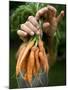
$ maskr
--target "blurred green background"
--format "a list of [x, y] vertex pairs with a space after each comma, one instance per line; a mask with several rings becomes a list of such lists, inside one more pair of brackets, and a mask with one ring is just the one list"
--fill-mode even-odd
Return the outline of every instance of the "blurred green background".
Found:
[[[9, 4], [9, 12], [10, 10], [9, 14], [9, 18], [10, 24], [9, 22], [10, 28], [9, 26], [10, 41], [10, 64], [9, 62], [10, 72], [9, 70], [10, 78], [9, 76], [10, 82], [9, 81], [10, 85], [10, 88], [16, 88], [18, 87], [15, 74], [16, 58], [15, 56], [17, 51], [19, 47], [22, 42], [18, 36], [16, 32], [20, 27], [20, 24], [25, 22], [27, 19], [29, 15], [35, 15], [35, 14], [37, 10], [36, 9], [36, 5], [37, 7], [36, 3], [30, 3], [22, 2], [18, 2], [10, 1]], [[59, 85], [58, 86], [62, 85], [66, 85], [66, 5], [54, 4], [50, 4], [53, 5], [57, 10], [57, 15], [59, 14], [61, 10], [64, 10], [65, 11], [65, 15], [63, 19], [59, 25], [59, 35], [58, 39], [59, 39], [58, 51], [57, 56], [57, 60], [55, 64], [50, 68], [48, 82], [48, 86], [55, 86]], [[43, 4], [41, 3], [39, 7], [39, 10], [42, 6], [43, 7], [47, 5], [49, 4]], [[25, 7], [26, 4], [28, 8]], [[44, 36], [43, 37], [44, 39]]]

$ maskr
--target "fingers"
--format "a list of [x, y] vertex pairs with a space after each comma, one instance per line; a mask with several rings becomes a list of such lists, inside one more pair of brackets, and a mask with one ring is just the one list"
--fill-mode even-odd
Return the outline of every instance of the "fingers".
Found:
[[35, 16], [38, 21], [42, 15], [43, 17], [46, 13], [47, 14], [48, 9], [49, 8], [45, 7], [41, 9], [36, 13], [36, 16]]
[[[38, 19], [39, 21], [40, 17], [46, 15], [44, 14], [48, 15], [48, 19], [46, 21], [43, 25], [43, 28], [44, 32], [48, 32], [48, 31], [50, 28], [49, 27], [56, 26], [58, 26], [54, 24], [56, 23], [57, 24], [62, 18], [64, 15], [64, 11], [61, 11], [61, 12], [58, 17], [56, 17], [56, 13], [57, 11], [53, 6], [47, 5], [48, 6], [41, 9], [37, 12], [35, 18], [34, 16], [30, 16], [28, 17], [28, 21], [27, 21], [23, 24], [21, 26], [21, 30], [18, 30], [17, 33], [19, 36], [27, 37], [25, 36], [29, 35], [33, 36], [36, 32], [36, 34], [41, 34], [40, 29], [40, 27], [37, 21]], [[55, 28], [56, 28], [57, 27], [55, 27]], [[52, 31], [52, 30], [51, 29], [51, 31]]]
[[55, 18], [57, 10], [52, 6], [51, 5], [47, 5], [47, 7], [45, 7], [39, 10], [36, 14], [36, 16], [35, 16], [38, 21], [40, 17], [45, 15], [45, 14], [49, 13], [49, 17], [52, 18], [54, 16]]
[[35, 17], [31, 16], [29, 16], [28, 19], [38, 30], [39, 28], [39, 26], [37, 21]]
[[63, 9], [57, 17], [57, 22], [60, 22], [63, 16], [64, 16], [64, 12]]
[[29, 35], [33, 36], [34, 34], [34, 32], [28, 27], [24, 24], [23, 25], [22, 23], [21, 28], [25, 33], [26, 31]]
[[19, 36], [23, 36], [23, 37], [27, 36], [27, 33], [25, 31], [19, 30], [18, 29], [17, 33]]
[[21, 24], [21, 30], [18, 30], [17, 33], [20, 37], [22, 36], [23, 37], [27, 37], [25, 36], [30, 35], [33, 36], [36, 32], [36, 34], [40, 34], [40, 30], [37, 20], [36, 22], [36, 18], [32, 16], [29, 16], [28, 18], [28, 22], [27, 20], [24, 24]]
[[52, 18], [56, 16], [56, 14], [57, 10], [52, 6], [51, 5], [47, 5], [49, 18]]
[[28, 21], [24, 24], [29, 28], [35, 33], [39, 34], [39, 30], [30, 22]]

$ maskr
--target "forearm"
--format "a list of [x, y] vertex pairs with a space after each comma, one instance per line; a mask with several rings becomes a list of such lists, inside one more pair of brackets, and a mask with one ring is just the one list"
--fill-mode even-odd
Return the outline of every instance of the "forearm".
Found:
[[52, 37], [50, 38], [48, 38], [48, 61], [50, 66], [52, 66], [56, 61], [57, 51], [58, 43], [56, 38]]

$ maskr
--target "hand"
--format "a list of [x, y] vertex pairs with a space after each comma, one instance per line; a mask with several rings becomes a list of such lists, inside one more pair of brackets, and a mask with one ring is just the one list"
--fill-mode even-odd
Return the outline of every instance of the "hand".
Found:
[[43, 29], [45, 33], [49, 36], [53, 36], [54, 33], [57, 29], [59, 23], [64, 15], [64, 11], [62, 10], [58, 16], [56, 16], [57, 10], [52, 6], [48, 5], [48, 6], [41, 9], [36, 13], [36, 19], [39, 20], [41, 16], [42, 16], [46, 15], [47, 17], [47, 18], [43, 24]]
[[39, 20], [41, 16], [47, 15], [48, 18], [47, 18], [43, 24], [43, 28], [44, 30], [43, 31], [49, 36], [53, 36], [54, 32], [57, 30], [57, 26], [60, 21], [64, 15], [64, 11], [60, 11], [62, 12], [58, 15], [60, 16], [56, 16], [56, 14], [57, 10], [53, 7], [49, 5], [48, 6], [41, 9], [37, 12], [35, 18], [34, 16], [30, 16], [28, 17], [28, 21], [27, 21], [23, 24], [21, 24], [21, 30], [18, 30], [17, 32], [20, 37], [27, 37], [29, 35], [33, 36], [35, 33], [40, 34], [40, 29], [37, 21]]
[[23, 37], [27, 37], [29, 35], [33, 36], [35, 33], [38, 34], [40, 34], [40, 30], [38, 29], [40, 29], [37, 21], [35, 17], [33, 16], [29, 16], [27, 21], [23, 24], [21, 24], [21, 30], [18, 30], [17, 33], [20, 37], [23, 36]]

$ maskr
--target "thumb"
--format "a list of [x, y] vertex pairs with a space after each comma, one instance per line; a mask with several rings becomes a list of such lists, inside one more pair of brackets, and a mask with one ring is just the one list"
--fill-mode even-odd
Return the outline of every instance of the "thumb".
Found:
[[57, 22], [59, 23], [63, 17], [64, 16], [64, 12], [63, 9], [57, 17]]

